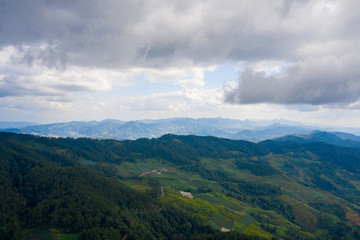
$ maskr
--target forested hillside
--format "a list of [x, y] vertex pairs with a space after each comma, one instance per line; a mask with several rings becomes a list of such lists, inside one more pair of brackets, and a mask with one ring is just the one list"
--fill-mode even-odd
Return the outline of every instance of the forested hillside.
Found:
[[257, 144], [245, 141], [239, 141], [210, 137], [166, 135], [160, 138], [126, 141], [38, 137], [8, 133], [0, 133], [0, 239], [39, 239], [38, 234], [63, 235], [69, 234], [76, 239], [307, 239], [360, 239], [360, 150], [321, 143], [301, 143], [281, 141], [265, 141]]

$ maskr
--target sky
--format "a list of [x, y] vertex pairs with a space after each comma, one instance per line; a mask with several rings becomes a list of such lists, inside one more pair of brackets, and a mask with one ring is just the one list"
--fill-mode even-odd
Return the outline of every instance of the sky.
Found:
[[60, 1], [42, 0], [0, 0], [0, 121], [31, 121], [39, 123], [112, 119], [126, 120], [157, 119], [176, 117], [208, 118], [217, 117], [237, 119], [286, 119], [311, 124], [350, 127], [360, 127], [360, 1], [356, 0], [184, 0], [64, 0]]

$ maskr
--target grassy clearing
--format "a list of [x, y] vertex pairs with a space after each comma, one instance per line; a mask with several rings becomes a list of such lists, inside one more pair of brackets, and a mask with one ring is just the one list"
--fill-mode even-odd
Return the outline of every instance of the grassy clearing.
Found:
[[237, 211], [242, 211], [244, 208], [244, 203], [241, 202], [233, 198], [229, 197], [226, 196], [220, 193], [207, 193], [203, 194], [197, 194], [196, 197], [200, 199], [208, 201], [214, 203], [223, 205]]
[[243, 232], [244, 234], [254, 236], [254, 235], [257, 236], [268, 239], [272, 239], [273, 235], [269, 233], [262, 230], [257, 224], [253, 223], [251, 223]]
[[240, 223], [246, 226], [248, 226], [252, 223], [256, 222], [256, 219], [250, 215], [248, 214], [244, 215], [240, 220]]
[[229, 229], [233, 229], [234, 225], [234, 223], [217, 214], [213, 214], [209, 220], [208, 220], [207, 224], [210, 225], [214, 226], [215, 228], [220, 230], [223, 227]]
[[318, 221], [314, 215], [312, 209], [308, 206], [303, 204], [295, 207], [294, 206], [295, 220], [300, 226], [304, 226], [312, 230], [315, 230]]

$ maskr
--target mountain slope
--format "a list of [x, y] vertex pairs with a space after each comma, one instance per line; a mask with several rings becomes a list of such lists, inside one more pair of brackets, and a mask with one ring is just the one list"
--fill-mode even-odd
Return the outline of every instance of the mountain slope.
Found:
[[[161, 204], [154, 198], [126, 187], [116, 179], [106, 177], [101, 173], [80, 165], [69, 156], [76, 150], [65, 143], [71, 149], [58, 148], [62, 141], [53, 141], [49, 139], [0, 134], [0, 158], [1, 162], [0, 175], [0, 225], [0, 239], [26, 239], [26, 229], [33, 228], [37, 229], [58, 228], [65, 232], [79, 232], [79, 239], [163, 239], [188, 237], [200, 234], [214, 234], [213, 230], [205, 226], [196, 218], [167, 204]], [[49, 151], [45, 148], [52, 146], [53, 150]]]
[[[305, 143], [266, 140], [257, 144], [250, 142], [209, 137], [166, 135], [160, 138], [127, 141], [37, 137], [7, 133], [0, 133], [1, 208], [2, 224], [19, 239], [25, 234], [24, 230], [36, 226], [42, 229], [56, 228], [62, 231], [79, 233], [79, 239], [86, 239], [95, 234], [98, 238], [111, 239], [110, 235], [139, 239], [170, 239], [170, 234], [176, 238], [191, 236], [197, 239], [240, 239], [244, 238], [279, 239], [359, 239], [360, 233], [360, 150], [323, 143]], [[215, 232], [226, 229], [235, 231], [226, 235]]]

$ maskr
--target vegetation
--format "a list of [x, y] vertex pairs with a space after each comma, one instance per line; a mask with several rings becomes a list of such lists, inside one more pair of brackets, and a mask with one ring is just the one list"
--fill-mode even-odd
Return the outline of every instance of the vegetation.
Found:
[[[249, 142], [207, 137], [165, 135], [157, 139], [141, 139], [129, 141], [37, 137], [10, 133], [0, 133], [0, 239], [40, 239], [44, 235], [61, 239], [343, 239], [360, 239], [360, 178], [358, 174], [360, 169], [360, 150], [320, 143], [298, 143], [282, 141], [265, 141], [257, 144]], [[192, 192], [193, 199], [181, 196], [180, 191]], [[157, 170], [143, 174], [147, 170]]]

